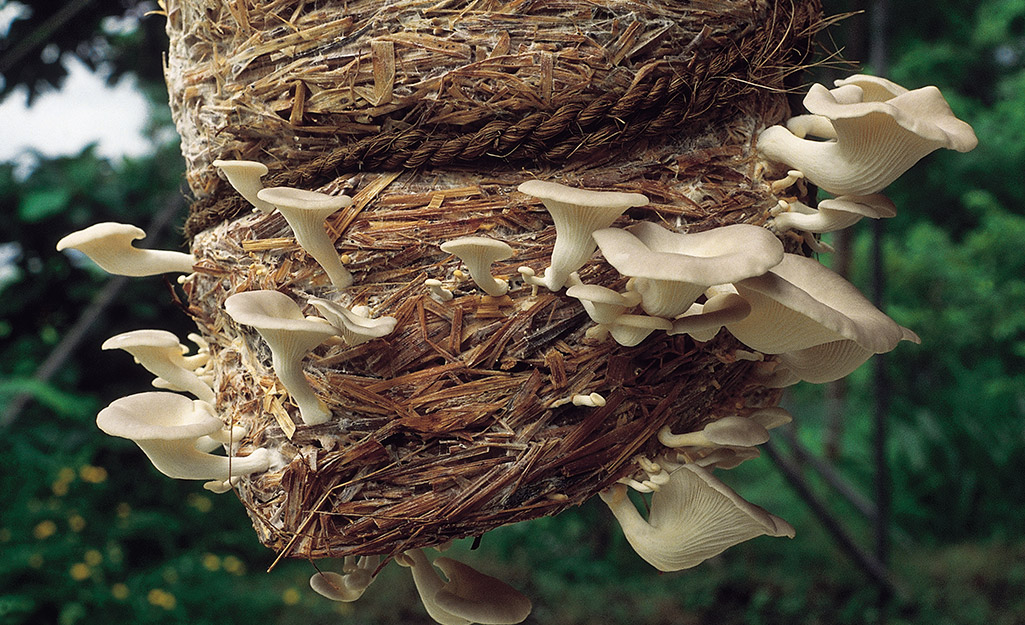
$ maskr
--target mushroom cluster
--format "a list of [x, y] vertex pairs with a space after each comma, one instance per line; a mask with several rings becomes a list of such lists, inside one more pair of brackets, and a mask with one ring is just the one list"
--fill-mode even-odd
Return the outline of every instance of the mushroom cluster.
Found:
[[[519, 185], [518, 191], [541, 202], [550, 215], [556, 237], [545, 267], [527, 267], [515, 248], [484, 229], [487, 236], [462, 236], [431, 246], [439, 277], [420, 276], [415, 283], [435, 309], [454, 311], [470, 297], [498, 308], [515, 295], [534, 300], [542, 286], [569, 309], [578, 305], [593, 324], [577, 335], [585, 342], [614, 341], [613, 349], [638, 347], [654, 333], [689, 336], [675, 341], [699, 347], [721, 335], [734, 360], [760, 360], [758, 384], [768, 387], [833, 381], [849, 374], [871, 357], [919, 337], [881, 312], [850, 283], [812, 258], [786, 252], [778, 234], [790, 228], [813, 234], [848, 226], [863, 217], [892, 217], [897, 209], [880, 191], [916, 161], [940, 146], [965, 152], [976, 144], [971, 128], [953, 116], [935, 87], [909, 91], [882, 79], [858, 76], [837, 83], [833, 90], [815, 84], [804, 101], [810, 113], [763, 131], [757, 144], [767, 172], [784, 166], [788, 173], [769, 187], [779, 200], [766, 227], [744, 223], [691, 231], [682, 223], [655, 222], [652, 210], [627, 212], [650, 204], [644, 194], [576, 188], [551, 181], [532, 180]], [[323, 396], [321, 370], [307, 357], [324, 342], [361, 350], [373, 341], [388, 342], [401, 323], [396, 317], [373, 315], [356, 279], [366, 270], [346, 268], [327, 219], [354, 204], [353, 198], [303, 189], [262, 186], [267, 167], [250, 161], [215, 161], [232, 186], [263, 215], [281, 214], [298, 244], [319, 265], [310, 289], [284, 292], [247, 283], [225, 297], [217, 312], [248, 347], [238, 357], [252, 370], [271, 371], [291, 402], [277, 417], [288, 439], [302, 426], [345, 427]], [[771, 429], [790, 422], [790, 415], [780, 408], [742, 407], [708, 416], [696, 430], [676, 433], [682, 419], [650, 436], [648, 449], [608, 477], [600, 494], [638, 555], [662, 572], [690, 568], [740, 542], [760, 535], [793, 536], [795, 530], [785, 521], [748, 502], [712, 474], [757, 456]], [[103, 432], [135, 441], [159, 471], [173, 478], [205, 480], [207, 489], [220, 493], [285, 463], [279, 455], [255, 444], [250, 431], [218, 416], [219, 379], [208, 369], [210, 351], [199, 337], [194, 355], [169, 332], [137, 329], [108, 339], [102, 349], [124, 349], [155, 376], [160, 392], [140, 393], [114, 401], [96, 417]], [[356, 601], [390, 559], [410, 569], [428, 615], [441, 624], [520, 623], [530, 614], [530, 600], [506, 584], [448, 557], [429, 560], [422, 550], [405, 547], [385, 556], [345, 557], [341, 573], [319, 572], [309, 580], [314, 591], [334, 601]], [[100, 224], [62, 238], [56, 248], [80, 250], [109, 272], [140, 276], [171, 272], [191, 274], [199, 261], [192, 254], [138, 249], [130, 244], [145, 233], [126, 224]], [[548, 410], [612, 410], [615, 398], [577, 386], [544, 406]], [[807, 181], [835, 195], [814, 208], [780, 194]], [[630, 497], [630, 489], [652, 497], [646, 518]], [[222, 446], [228, 455], [211, 454]]]

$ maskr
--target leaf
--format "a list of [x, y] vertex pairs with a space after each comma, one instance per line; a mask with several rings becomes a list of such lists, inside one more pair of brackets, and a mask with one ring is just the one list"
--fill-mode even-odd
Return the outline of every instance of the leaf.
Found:
[[54, 188], [32, 191], [26, 194], [19, 203], [18, 210], [19, 217], [26, 222], [38, 222], [60, 213], [65, 210], [71, 199], [71, 192], [64, 188]]

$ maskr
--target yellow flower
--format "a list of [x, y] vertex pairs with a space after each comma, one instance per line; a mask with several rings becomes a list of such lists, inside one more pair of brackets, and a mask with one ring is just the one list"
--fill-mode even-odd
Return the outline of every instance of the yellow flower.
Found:
[[213, 501], [208, 497], [194, 493], [190, 493], [187, 497], [186, 501], [189, 506], [201, 513], [207, 513], [213, 508]]
[[86, 564], [90, 566], [98, 566], [102, 562], [103, 558], [102, 554], [98, 550], [94, 549], [90, 549], [85, 552], [83, 559]]
[[285, 605], [296, 605], [301, 600], [301, 595], [297, 589], [291, 587], [282, 592], [282, 600]]
[[224, 570], [231, 574], [238, 575], [240, 576], [245, 574], [245, 565], [241, 560], [234, 556], [228, 556], [224, 557], [222, 564]]
[[111, 594], [115, 599], [124, 601], [129, 595], [129, 589], [125, 584], [121, 583], [116, 583], [111, 586]]
[[155, 606], [161, 607], [167, 610], [172, 610], [176, 605], [176, 599], [173, 594], [170, 593], [159, 588], [154, 588], [149, 591], [147, 595], [147, 601], [151, 604]]
[[221, 565], [221, 560], [217, 555], [210, 553], [204, 553], [201, 559], [202, 566], [210, 571], [217, 571]]
[[79, 470], [79, 477], [85, 482], [95, 484], [104, 482], [108, 477], [108, 473], [106, 469], [100, 466], [84, 465]]
[[36, 525], [33, 530], [33, 536], [38, 540], [43, 540], [53, 535], [57, 530], [57, 526], [55, 522], [51, 520], [44, 520]]
[[72, 531], [77, 533], [81, 531], [85, 528], [86, 524], [86, 520], [81, 516], [76, 513], [71, 515], [68, 519], [68, 523], [69, 527]]
[[69, 570], [70, 576], [77, 581], [83, 581], [89, 578], [91, 574], [91, 569], [87, 564], [79, 562], [72, 565]]

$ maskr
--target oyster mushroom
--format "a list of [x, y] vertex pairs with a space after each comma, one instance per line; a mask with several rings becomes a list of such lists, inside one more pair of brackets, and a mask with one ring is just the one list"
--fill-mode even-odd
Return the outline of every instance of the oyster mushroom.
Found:
[[[839, 341], [851, 341], [843, 353], [844, 370], [861, 365], [871, 354], [889, 352], [902, 340], [916, 340], [916, 336], [909, 330], [900, 326], [877, 308], [851, 284], [813, 259], [787, 253], [783, 261], [764, 275], [741, 280], [734, 284], [739, 293], [751, 306], [751, 313], [742, 320], [726, 324], [726, 328], [741, 342], [753, 349], [766, 354], [796, 353], [806, 349]], [[821, 354], [825, 352], [824, 348], [814, 353]], [[831, 375], [837, 370], [830, 367]]]
[[761, 535], [794, 537], [794, 529], [785, 521], [748, 502], [702, 467], [690, 463], [670, 470], [670, 479], [653, 494], [648, 518], [644, 519], [628, 496], [626, 486], [619, 484], [599, 493], [600, 498], [609, 506], [620, 525], [628, 541], [638, 555], [657, 569], [667, 572], [690, 568], [736, 544]]
[[897, 209], [890, 199], [880, 193], [864, 196], [843, 196], [832, 199], [821, 200], [815, 210], [799, 202], [785, 204], [788, 210], [776, 214], [772, 222], [772, 226], [777, 232], [792, 229], [818, 233], [832, 232], [851, 226], [865, 217], [874, 219], [895, 217]]
[[670, 335], [689, 333], [696, 341], [706, 342], [715, 337], [724, 325], [743, 319], [750, 313], [750, 305], [731, 287], [719, 289], [713, 287], [706, 291], [707, 298], [704, 304], [692, 304], [686, 313], [676, 318], [672, 323], [672, 328], [666, 332]]
[[332, 242], [325, 229], [325, 219], [338, 210], [352, 204], [352, 198], [347, 196], [334, 196], [316, 192], [286, 187], [271, 187], [260, 190], [257, 194], [258, 198], [275, 206], [284, 217], [292, 229], [298, 244], [317, 261], [325, 271], [333, 285], [340, 290], [353, 284], [353, 276], [344, 266]]
[[216, 456], [197, 449], [204, 437], [225, 437], [225, 426], [213, 413], [212, 407], [207, 403], [170, 392], [146, 392], [125, 397], [114, 401], [97, 415], [96, 421], [99, 428], [109, 435], [130, 439], [140, 447], [158, 471], [172, 478], [181, 479], [226, 481], [233, 477], [266, 471], [271, 466], [271, 452], [260, 447], [246, 457]]
[[662, 427], [658, 434], [659, 442], [664, 446], [673, 448], [686, 447], [751, 447], [765, 443], [769, 440], [769, 435], [766, 427], [754, 420], [738, 416], [732, 415], [718, 419], [707, 424], [702, 430], [681, 434], [673, 434], [669, 426]]
[[597, 247], [591, 236], [594, 231], [607, 228], [629, 208], [648, 204], [648, 198], [643, 194], [585, 190], [573, 188], [554, 182], [532, 180], [519, 184], [518, 191], [541, 199], [552, 217], [556, 231], [556, 239], [553, 249], [550, 266], [546, 268], [543, 277], [537, 278], [529, 268], [520, 268], [525, 281], [536, 286], [544, 286], [553, 291], [559, 291], [569, 279], [571, 273], [583, 266], [590, 258]]
[[593, 236], [607, 261], [622, 274], [634, 278], [634, 288], [641, 296], [641, 307], [651, 316], [673, 318], [685, 312], [708, 287], [762, 274], [782, 260], [783, 246], [772, 233], [761, 227], [743, 224], [730, 225], [694, 234], [678, 234], [651, 222], [642, 222], [625, 229], [608, 228], [596, 231]]
[[131, 354], [142, 367], [165, 382], [171, 390], [180, 390], [192, 393], [199, 399], [212, 404], [215, 403], [215, 394], [212, 388], [198, 376], [190, 365], [196, 363], [187, 360], [183, 353], [183, 347], [173, 333], [161, 330], [135, 330], [114, 336], [106, 340], [100, 347], [104, 350], [121, 349]]
[[381, 556], [364, 556], [357, 559], [353, 556], [347, 556], [344, 560], [343, 568], [344, 574], [332, 572], [320, 572], [312, 576], [309, 582], [312, 589], [319, 594], [334, 601], [345, 602], [352, 602], [359, 599], [375, 578], [374, 572], [380, 564]]
[[494, 297], [500, 297], [508, 291], [509, 286], [507, 281], [495, 279], [491, 272], [491, 265], [495, 262], [509, 258], [513, 255], [513, 249], [504, 242], [482, 237], [464, 237], [443, 243], [440, 247], [442, 251], [455, 255], [467, 266], [472, 280], [487, 294]]
[[334, 326], [347, 345], [354, 346], [367, 342], [375, 338], [380, 338], [392, 333], [396, 326], [397, 320], [393, 317], [387, 316], [373, 319], [346, 308], [333, 301], [310, 297], [309, 302]]
[[298, 305], [288, 296], [280, 292], [268, 290], [258, 290], [233, 294], [224, 301], [224, 309], [237, 323], [255, 328], [269, 346], [272, 354], [272, 366], [277, 376], [299, 409], [303, 423], [310, 425], [324, 423], [330, 418], [331, 412], [317, 396], [305, 378], [301, 361], [308, 352], [336, 332], [335, 328], [324, 319], [304, 317]]
[[812, 114], [829, 119], [835, 132], [835, 140], [815, 141], [801, 138], [783, 126], [771, 126], [758, 136], [758, 150], [768, 160], [783, 163], [802, 172], [808, 180], [834, 195], [869, 195], [880, 191], [926, 155], [941, 147], [967, 153], [977, 145], [977, 139], [970, 125], [956, 118], [938, 89], [930, 86], [910, 91], [883, 79], [867, 80], [861, 76], [837, 82], [839, 86], [831, 90], [819, 84], [813, 84], [804, 100], [804, 105]]
[[133, 277], [148, 276], [174, 272], [192, 274], [195, 261], [194, 255], [174, 251], [139, 249], [133, 246], [132, 241], [146, 237], [144, 230], [132, 225], [110, 222], [102, 222], [65, 236], [56, 245], [57, 252], [72, 249], [80, 251], [108, 273]]
[[[528, 598], [498, 579], [481, 573], [469, 566], [447, 557], [438, 557], [432, 565], [421, 549], [408, 551], [395, 559], [399, 564], [411, 569], [418, 592], [430, 617], [442, 625], [467, 625], [471, 623], [490, 624], [513, 624], [522, 622], [530, 613], [532, 606]], [[441, 569], [449, 581], [444, 582], [435, 570], [435, 566]]]
[[261, 163], [255, 161], [239, 160], [222, 160], [218, 159], [211, 163], [222, 171], [231, 185], [242, 197], [253, 205], [255, 209], [263, 213], [270, 213], [276, 208], [273, 204], [258, 197], [258, 192], [264, 188], [260, 179], [268, 173], [268, 168]]

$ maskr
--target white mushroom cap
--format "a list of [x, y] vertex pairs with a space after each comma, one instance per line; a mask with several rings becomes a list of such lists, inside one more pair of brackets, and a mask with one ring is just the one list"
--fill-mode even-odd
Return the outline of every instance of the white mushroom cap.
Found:
[[144, 452], [158, 471], [172, 478], [204, 480], [227, 480], [231, 477], [266, 471], [270, 465], [270, 451], [261, 448], [246, 457], [232, 457], [216, 456], [197, 450], [196, 445], [201, 437], [213, 435], [223, 429], [224, 425], [212, 412], [212, 407], [205, 402], [190, 399], [179, 394], [164, 392], [145, 392], [116, 400], [98, 414], [96, 421], [99, 428], [110, 435], [133, 440]]
[[323, 268], [334, 286], [340, 289], [352, 285], [353, 277], [343, 265], [333, 243], [325, 230], [325, 219], [338, 210], [352, 204], [352, 198], [347, 196], [334, 196], [322, 193], [285, 187], [271, 187], [260, 190], [257, 194], [258, 198], [274, 205], [290, 225], [297, 241]]
[[380, 338], [386, 336], [394, 331], [397, 321], [394, 317], [387, 316], [374, 319], [358, 314], [332, 301], [316, 298], [310, 298], [309, 302], [334, 326], [347, 345], [354, 346], [367, 342], [375, 338]]
[[592, 256], [596, 247], [591, 235], [594, 231], [608, 227], [629, 208], [648, 204], [648, 198], [642, 194], [583, 190], [548, 181], [532, 180], [519, 184], [518, 191], [539, 198], [552, 216], [556, 231], [556, 239], [553, 249], [551, 263], [538, 283], [555, 292], [566, 284], [570, 274], [584, 265]]
[[679, 317], [672, 322], [672, 328], [666, 333], [672, 335], [685, 333], [691, 335], [695, 340], [706, 342], [712, 339], [724, 325], [743, 319], [750, 313], [751, 307], [737, 292], [722, 292], [710, 295], [704, 304], [693, 304], [685, 315]]
[[801, 139], [782, 126], [773, 126], [762, 132], [758, 139], [758, 149], [767, 159], [783, 163], [804, 173], [808, 180], [835, 195], [867, 195], [880, 191], [926, 155], [939, 148], [968, 152], [978, 144], [972, 127], [956, 118], [938, 89], [932, 86], [900, 93], [887, 98], [894, 90], [876, 81], [862, 79], [849, 79], [835, 89], [829, 90], [818, 84], [812, 85], [803, 103], [812, 114], [828, 118], [835, 129], [836, 140], [823, 142]]
[[258, 197], [258, 192], [264, 188], [260, 179], [268, 173], [268, 168], [261, 163], [255, 161], [237, 160], [218, 160], [213, 161], [213, 165], [223, 172], [231, 185], [241, 196], [252, 204], [254, 208], [264, 213], [270, 213], [275, 209], [274, 205]]
[[883, 194], [872, 194], [865, 196], [843, 196], [832, 199], [822, 200], [816, 209], [812, 209], [799, 202], [790, 203], [790, 211], [777, 214], [773, 221], [773, 227], [778, 231], [794, 229], [818, 233], [830, 232], [840, 230], [856, 223], [864, 217], [875, 219], [884, 218], [893, 218], [896, 214], [896, 205]]
[[638, 345], [653, 332], [657, 330], [667, 331], [673, 326], [669, 320], [656, 317], [652, 317], [641, 315], [625, 314], [617, 317], [615, 321], [609, 326], [609, 330], [614, 340], [622, 346], [631, 347]]
[[737, 224], [692, 234], [681, 234], [670, 231], [652, 222], [641, 222], [625, 230], [612, 228], [596, 231], [593, 236], [608, 262], [622, 274], [636, 278], [634, 288], [642, 295], [641, 307], [650, 315], [671, 318], [684, 313], [709, 286], [732, 282], [748, 277], [760, 275], [781, 261], [783, 254], [782, 244], [772, 233], [761, 227], [744, 224]]
[[325, 320], [304, 317], [298, 305], [285, 294], [270, 290], [259, 290], [239, 293], [229, 296], [224, 303], [225, 310], [237, 323], [255, 328], [271, 348], [273, 368], [279, 379], [299, 409], [304, 423], [311, 425], [327, 422], [332, 413], [312, 390], [303, 373], [302, 360], [308, 352], [336, 332], [335, 328]]
[[443, 581], [422, 550], [416, 549], [407, 552], [396, 558], [396, 562], [411, 569], [415, 583], [423, 604], [431, 618], [442, 625], [467, 625], [471, 623], [492, 624], [513, 624], [521, 622], [530, 614], [531, 606], [528, 598], [498, 579], [483, 574], [464, 564], [446, 557], [438, 558], [435, 563], [449, 579], [448, 583]]
[[578, 299], [592, 320], [599, 324], [611, 324], [627, 310], [638, 305], [640, 297], [634, 292], [625, 295], [608, 288], [597, 285], [585, 285], [581, 284], [570, 286], [566, 291], [566, 295]]
[[169, 272], [192, 273], [195, 260], [193, 255], [180, 252], [138, 249], [133, 246], [132, 241], [146, 237], [144, 230], [132, 225], [109, 222], [102, 222], [65, 236], [56, 245], [57, 252], [67, 249], [75, 249], [83, 253], [104, 270], [111, 274], [138, 277], [156, 275]]
[[628, 541], [639, 556], [661, 571], [674, 571], [693, 567], [734, 545], [761, 535], [794, 537], [794, 529], [785, 521], [748, 502], [702, 467], [687, 463], [671, 473], [670, 480], [652, 495], [651, 508], [647, 521], [642, 517], [627, 495], [626, 487], [618, 484], [598, 494], [615, 515]]
[[215, 402], [214, 390], [190, 369], [182, 351], [183, 347], [173, 333], [161, 330], [137, 330], [116, 335], [106, 340], [101, 346], [102, 350], [121, 349], [131, 354], [140, 365], [169, 384], [169, 388], [189, 392], [201, 400], [211, 403]]
[[849, 339], [873, 353], [891, 351], [904, 336], [904, 329], [879, 310], [850, 283], [813, 259], [787, 253], [783, 261], [764, 275], [737, 281], [735, 287], [751, 306], [751, 312], [745, 319], [725, 325], [738, 340], [752, 349], [768, 354], [791, 352], [838, 340]]
[[[794, 375], [804, 381], [817, 384], [834, 381], [847, 376], [867, 361], [875, 352], [863, 347], [853, 340], [842, 340], [830, 342], [791, 352], [786, 352], [779, 355], [780, 362]], [[922, 342], [916, 334], [906, 328], [901, 328], [902, 332], [901, 340], [907, 340], [916, 343]]]
[[751, 447], [765, 443], [770, 439], [767, 429], [756, 421], [743, 417], [732, 415], [715, 420], [709, 423], [700, 431], [681, 434], [673, 434], [669, 426], [665, 426], [659, 431], [658, 436], [660, 443], [667, 447], [675, 448], [688, 446], [701, 447]]
[[345, 557], [344, 574], [332, 572], [320, 572], [312, 576], [309, 582], [312, 589], [319, 594], [334, 601], [345, 602], [352, 602], [359, 599], [375, 578], [374, 573], [381, 560], [380, 556], [362, 556], [358, 561], [352, 556]]
[[508, 283], [494, 278], [491, 273], [491, 265], [495, 262], [509, 258], [513, 255], [513, 249], [507, 244], [501, 241], [482, 237], [464, 237], [443, 243], [440, 247], [442, 251], [455, 255], [467, 266], [470, 276], [477, 285], [490, 296], [499, 297], [505, 294], [508, 290]]

